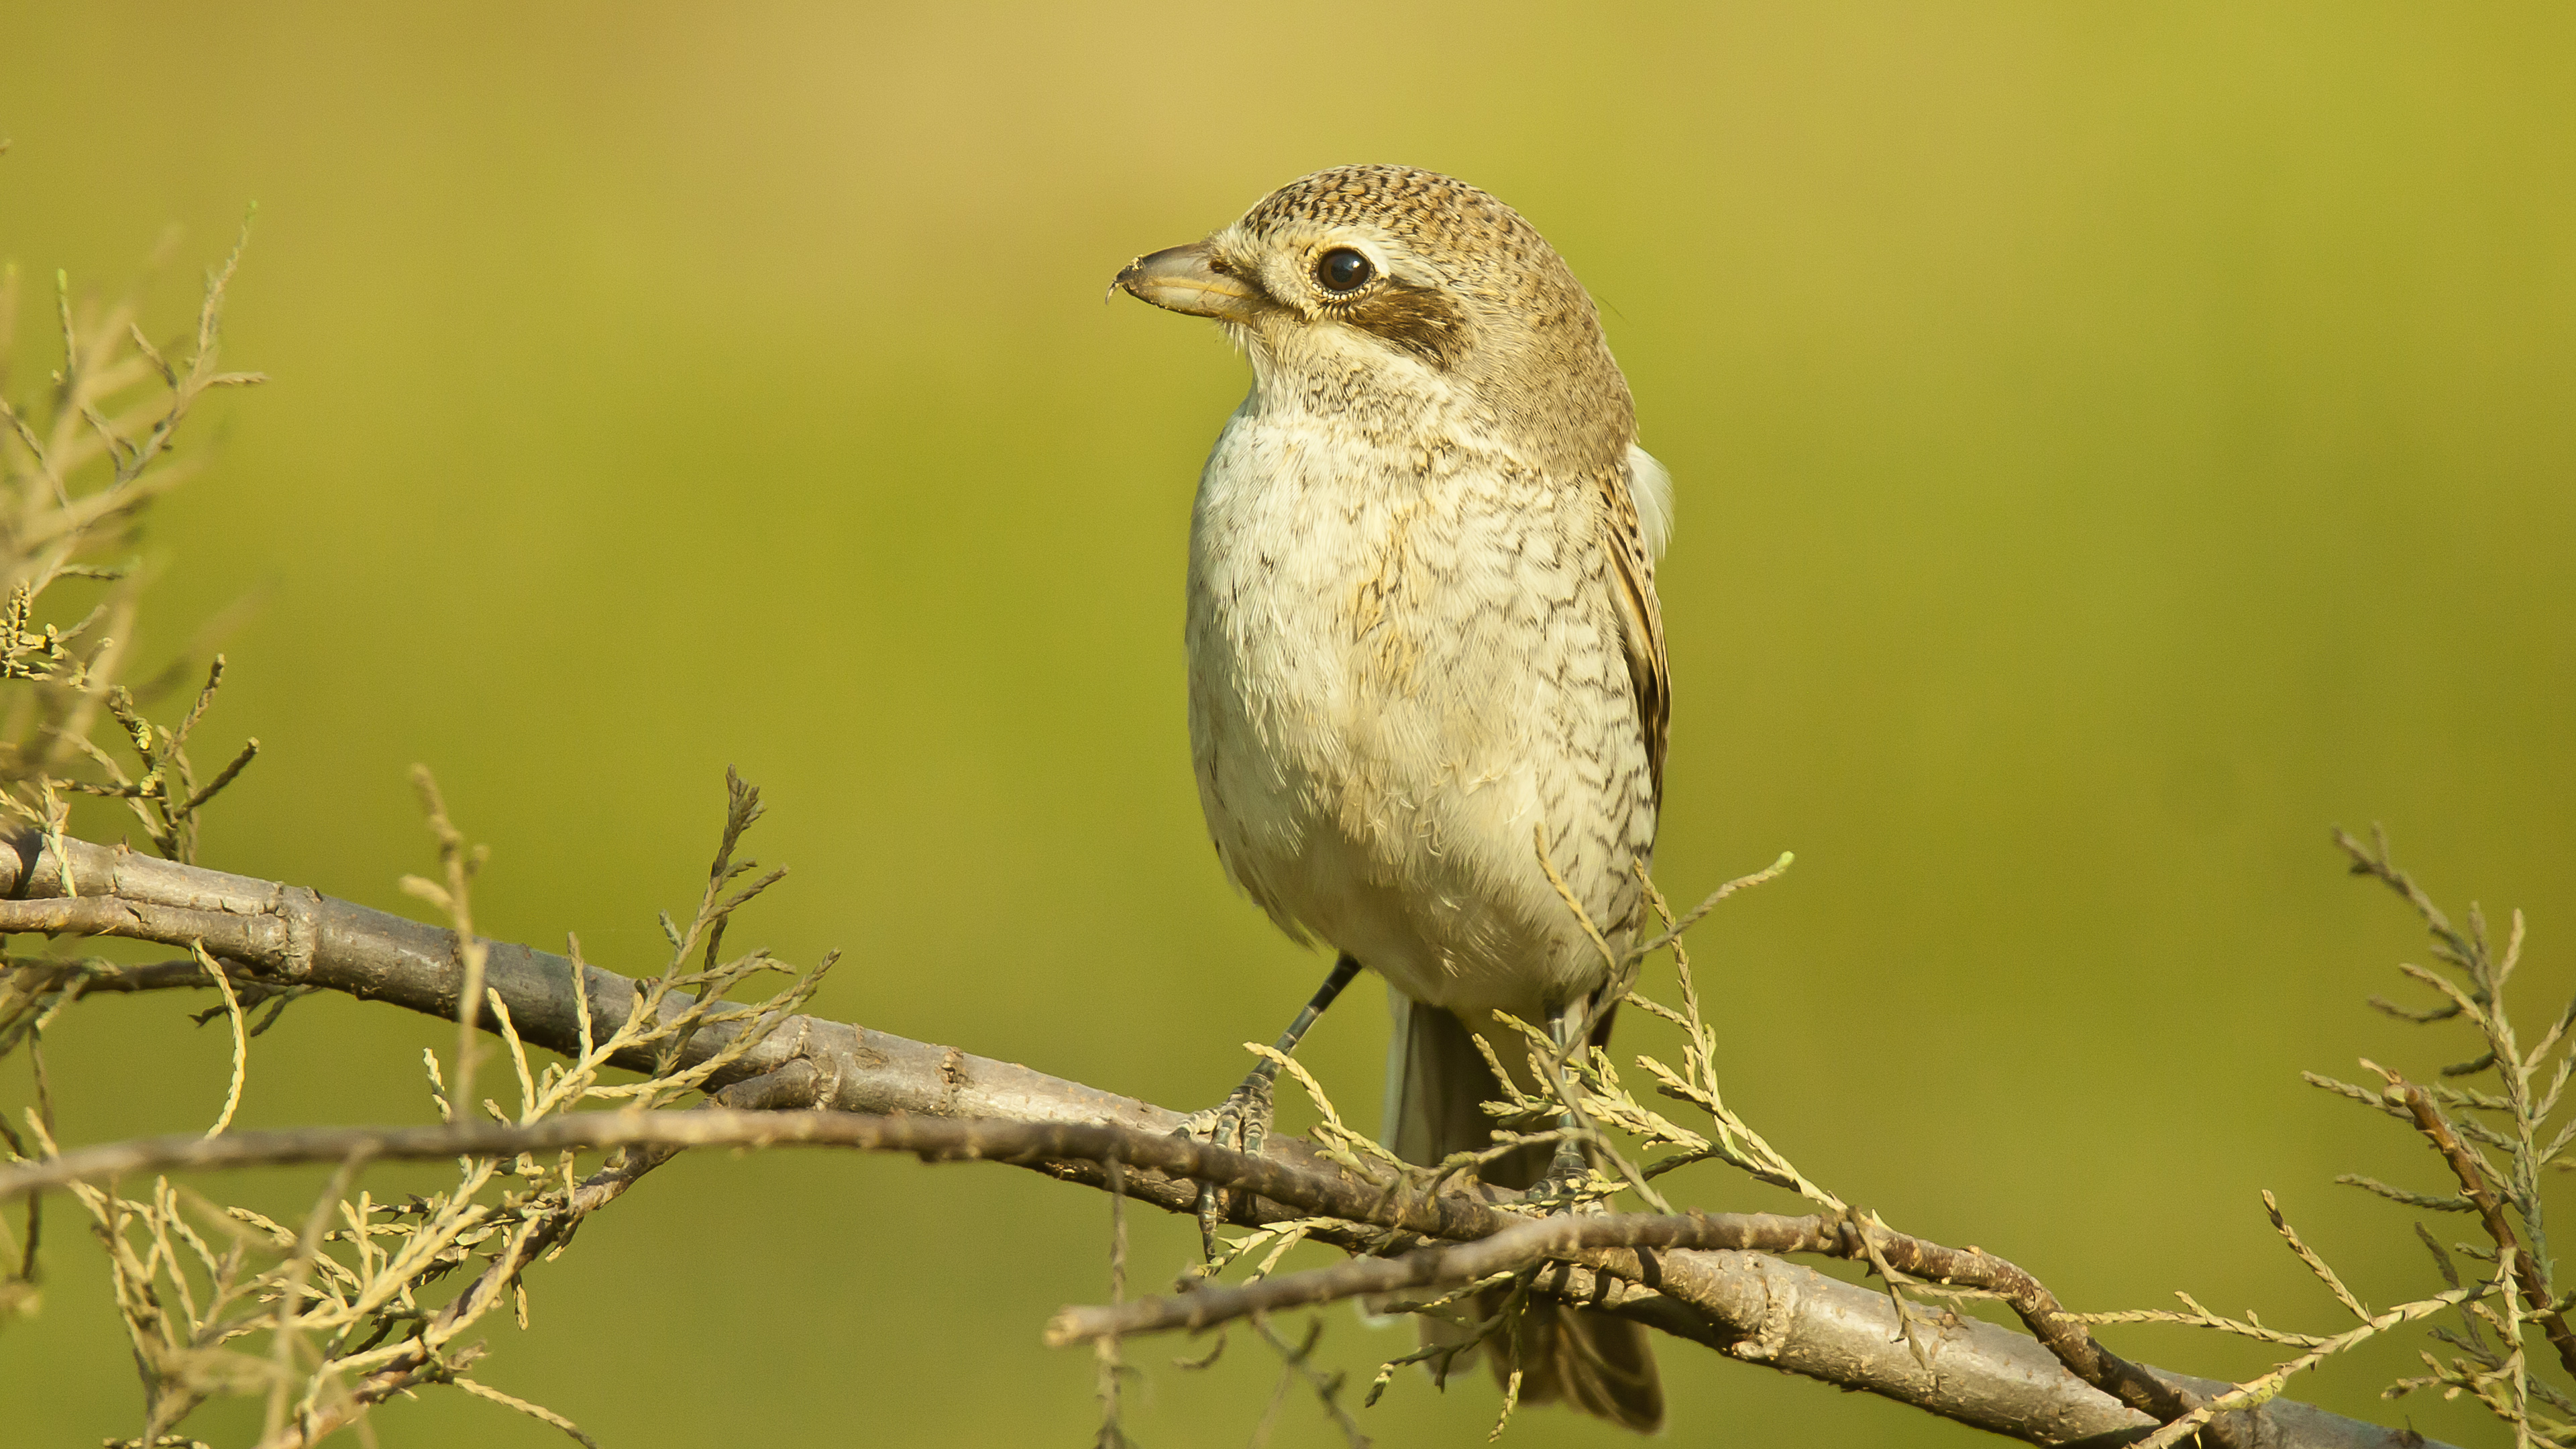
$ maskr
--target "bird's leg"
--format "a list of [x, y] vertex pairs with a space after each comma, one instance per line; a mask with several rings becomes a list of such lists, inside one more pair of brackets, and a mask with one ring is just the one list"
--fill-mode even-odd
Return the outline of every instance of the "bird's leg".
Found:
[[[1190, 1115], [1173, 1135], [1199, 1138], [1213, 1145], [1258, 1154], [1268, 1134], [1274, 1114], [1273, 1087], [1279, 1068], [1277, 1060], [1264, 1057], [1221, 1105]], [[1292, 1053], [1310, 1028], [1360, 970], [1360, 962], [1344, 952], [1314, 995], [1277, 1039], [1274, 1048], [1282, 1057]], [[1213, 1257], [1215, 1228], [1228, 1208], [1225, 1195], [1213, 1184], [1202, 1184], [1196, 1206], [1206, 1255]]]
[[[1569, 1196], [1590, 1165], [1590, 1158], [1578, 1134], [1584, 1122], [1569, 1106], [1559, 1117], [1560, 1137], [1545, 1174], [1531, 1190], [1532, 1197]], [[1591, 1015], [1586, 1001], [1576, 1001], [1550, 1015], [1550, 1031], [1556, 1045], [1556, 1057], [1559, 1064], [1571, 1063], [1587, 1044], [1581, 1040]], [[1561, 1064], [1557, 1076], [1569, 1094], [1575, 1090], [1570, 1076]]]

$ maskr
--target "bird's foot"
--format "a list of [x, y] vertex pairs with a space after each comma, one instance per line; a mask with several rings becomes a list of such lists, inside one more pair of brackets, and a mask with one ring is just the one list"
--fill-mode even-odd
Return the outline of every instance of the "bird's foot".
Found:
[[[1259, 1154], [1269, 1134], [1274, 1116], [1273, 1075], [1266, 1071], [1254, 1071], [1217, 1106], [1190, 1115], [1172, 1134], [1248, 1154]], [[1204, 1254], [1212, 1259], [1216, 1252], [1215, 1230], [1231, 1210], [1233, 1195], [1213, 1183], [1201, 1183], [1196, 1207]]]
[[[1560, 1139], [1546, 1172], [1526, 1191], [1526, 1200], [1545, 1205], [1549, 1212], [1582, 1211], [1586, 1207], [1580, 1195], [1593, 1175], [1592, 1165], [1580, 1142], [1570, 1136]], [[1597, 1210], [1598, 1203], [1590, 1205]]]

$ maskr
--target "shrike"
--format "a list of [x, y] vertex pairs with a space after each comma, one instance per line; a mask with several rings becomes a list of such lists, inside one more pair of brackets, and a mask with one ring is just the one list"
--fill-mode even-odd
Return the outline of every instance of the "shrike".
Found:
[[[1516, 1073], [1529, 1049], [1494, 1013], [1570, 1031], [1591, 1011], [1606, 1035], [1608, 962], [1545, 874], [1533, 834], [1615, 952], [1634, 942], [1644, 910], [1639, 872], [1655, 844], [1667, 730], [1668, 672], [1653, 576], [1672, 518], [1667, 475], [1637, 444], [1632, 400], [1588, 295], [1561, 258], [1518, 213], [1481, 190], [1421, 169], [1351, 165], [1287, 184], [1204, 241], [1139, 258], [1116, 284], [1157, 307], [1218, 320], [1252, 361], [1253, 389], [1225, 425], [1198, 482], [1186, 585], [1190, 736], [1202, 809], [1227, 873], [1291, 937], [1336, 948], [1335, 970], [1280, 1043], [1286, 1051], [1362, 965], [1386, 979], [1395, 1021], [1388, 1071], [1388, 1145], [1421, 1165], [1494, 1143], [1481, 1102], [1502, 1095], [1473, 1038], [1482, 1034]], [[1598, 1312], [1537, 1308], [1517, 1330], [1525, 1403], [1559, 1399], [1641, 1431], [1659, 1425], [1662, 1391], [1641, 1327]], [[1267, 1064], [1210, 1121], [1218, 1138], [1256, 1150], [1269, 1120]], [[1488, 1166], [1486, 1181], [1528, 1187], [1549, 1167], [1543, 1144]]]

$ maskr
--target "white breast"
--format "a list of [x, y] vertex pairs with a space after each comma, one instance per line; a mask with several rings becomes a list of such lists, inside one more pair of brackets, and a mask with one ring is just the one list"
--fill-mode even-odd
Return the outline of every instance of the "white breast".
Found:
[[1202, 805], [1227, 870], [1286, 929], [1350, 952], [1415, 999], [1456, 1009], [1507, 1009], [1532, 1020], [1599, 981], [1605, 966], [1538, 866], [1532, 831], [1544, 827], [1552, 859], [1606, 931], [1632, 925], [1638, 896], [1630, 864], [1652, 849], [1654, 803], [1590, 488], [1549, 481], [1497, 449], [1402, 450], [1372, 443], [1327, 415], [1262, 415], [1248, 406], [1229, 423], [1203, 474], [1194, 514], [1188, 608], [1191, 728]]

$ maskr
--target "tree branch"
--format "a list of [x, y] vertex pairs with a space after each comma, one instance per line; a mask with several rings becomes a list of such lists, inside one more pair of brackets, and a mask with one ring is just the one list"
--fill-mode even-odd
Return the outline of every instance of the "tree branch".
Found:
[[[1432, 1196], [1362, 1179], [1297, 1138], [1273, 1138], [1254, 1156], [1170, 1136], [1181, 1114], [1013, 1065], [844, 1023], [795, 1015], [708, 1081], [736, 1106], [817, 1107], [821, 1111], [588, 1112], [518, 1127], [497, 1123], [227, 1134], [111, 1144], [0, 1170], [0, 1199], [116, 1172], [277, 1162], [504, 1154], [578, 1147], [802, 1144], [913, 1152], [929, 1160], [1001, 1160], [1098, 1187], [1118, 1161], [1125, 1195], [1177, 1213], [1194, 1212], [1199, 1181], [1227, 1185], [1233, 1219], [1247, 1225], [1320, 1214], [1374, 1226], [1314, 1237], [1381, 1252], [1427, 1238], [1468, 1245], [1428, 1249], [1456, 1271], [1544, 1248], [1539, 1294], [1613, 1311], [1737, 1357], [1891, 1397], [1979, 1428], [2046, 1445], [2134, 1433], [2232, 1386], [2130, 1365], [2102, 1351], [2035, 1280], [2009, 1264], [1845, 1220], [1735, 1215], [1528, 1220], [1456, 1191]], [[464, 980], [454, 933], [293, 887], [139, 856], [121, 849], [28, 834], [0, 853], [0, 932], [111, 936], [197, 947], [248, 969], [266, 987], [328, 989], [454, 1021]], [[1876, 1256], [1902, 1273], [1996, 1289], [2057, 1349], [1992, 1324], [1951, 1317], [1912, 1344], [1888, 1297], [1745, 1248]], [[489, 942], [483, 978], [527, 1042], [569, 1053], [582, 1037], [570, 960], [511, 943]], [[2225, 1439], [2285, 1446], [2402, 1446], [2426, 1441], [2281, 1400], [2212, 1425]], [[592, 1030], [603, 1037], [627, 1017], [638, 983], [594, 967], [584, 976]], [[678, 1066], [711, 1059], [756, 1022], [707, 1021], [690, 1037]], [[1331, 1273], [1421, 1272], [1400, 1258], [1361, 1260]], [[100, 990], [203, 984], [176, 970]]]
[[2540, 1264], [2514, 1230], [2474, 1153], [2460, 1141], [2426, 1089], [2382, 1068], [2388, 1082], [2387, 1096], [2394, 1098], [2451, 1169], [2501, 1256], [2509, 1265], [2532, 1315], [2541, 1322], [2545, 1335], [2570, 1373], [2576, 1375], [2576, 1337], [2560, 1304], [2553, 1299]]

